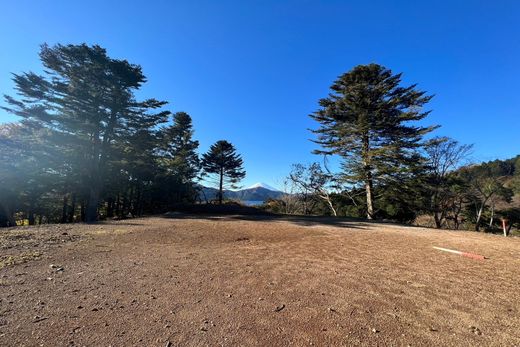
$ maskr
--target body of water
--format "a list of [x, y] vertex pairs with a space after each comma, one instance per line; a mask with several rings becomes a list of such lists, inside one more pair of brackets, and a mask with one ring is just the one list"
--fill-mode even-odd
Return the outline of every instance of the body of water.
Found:
[[245, 201], [241, 201], [244, 205], [249, 206], [258, 206], [263, 204], [264, 202], [265, 201], [251, 200], [243, 200]]

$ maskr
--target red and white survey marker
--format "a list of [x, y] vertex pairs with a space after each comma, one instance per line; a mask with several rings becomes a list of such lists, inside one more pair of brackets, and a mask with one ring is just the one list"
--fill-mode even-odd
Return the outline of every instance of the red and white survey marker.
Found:
[[478, 254], [471, 253], [455, 250], [439, 247], [433, 246], [433, 248], [439, 250], [443, 251], [460, 255], [474, 259], [481, 260], [487, 259], [483, 256]]

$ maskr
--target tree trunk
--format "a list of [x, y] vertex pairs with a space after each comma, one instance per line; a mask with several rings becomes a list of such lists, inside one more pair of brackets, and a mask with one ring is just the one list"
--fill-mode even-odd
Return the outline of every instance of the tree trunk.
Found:
[[493, 226], [494, 216], [494, 211], [495, 209], [494, 202], [491, 206], [491, 214], [489, 226], [491, 228]]
[[438, 212], [436, 212], [438, 211], [434, 212], [434, 219], [436, 228], [439, 229], [442, 227], [442, 221], [440, 217]]
[[365, 184], [366, 195], [367, 205], [367, 219], [372, 220], [374, 217], [373, 196], [373, 183], [371, 173], [369, 170], [367, 173], [367, 178]]
[[219, 189], [218, 197], [219, 203], [220, 204], [222, 204], [223, 198], [223, 169], [221, 169], [220, 172]]
[[97, 221], [98, 217], [98, 212], [99, 194], [100, 196], [99, 190], [97, 186], [97, 184], [93, 184], [93, 185], [90, 189], [89, 195], [89, 199], [87, 205], [85, 216], [85, 222], [87, 223], [91, 223]]
[[478, 209], [475, 228], [476, 231], [480, 231], [480, 225], [482, 214], [484, 207], [484, 203], [482, 203], [479, 209]]
[[433, 216], [436, 228], [439, 229], [442, 227], [442, 218], [440, 215], [438, 205], [438, 194], [436, 190], [435, 190], [432, 195], [431, 199], [431, 203], [430, 207], [433, 212]]
[[322, 192], [320, 196], [320, 197], [326, 201], [333, 215], [333, 216], [337, 216], [337, 212], [332, 203], [332, 199], [331, 199], [329, 194], [326, 192]]
[[372, 169], [370, 165], [370, 141], [368, 132], [363, 135], [362, 154], [364, 167], [365, 179], [366, 200], [367, 206], [367, 219], [371, 220], [374, 218], [373, 189], [373, 182]]
[[137, 185], [137, 191], [136, 204], [134, 208], [134, 215], [139, 216], [140, 216], [140, 213], [142, 201], [142, 188], [140, 182], [138, 182]]
[[111, 196], [109, 199], [108, 197], [107, 208], [107, 218], [113, 218], [114, 214], [114, 200]]
[[121, 218], [121, 206], [120, 195], [118, 192], [116, 199], [116, 209], [115, 213], [118, 218]]
[[35, 217], [33, 208], [32, 203], [31, 203], [29, 207], [28, 214], [28, 222], [30, 226], [35, 225]]
[[62, 215], [61, 219], [61, 223], [66, 223], [67, 221], [68, 202], [68, 198], [67, 194], [64, 194], [63, 198]]
[[85, 199], [83, 199], [81, 203], [80, 212], [80, 220], [83, 222], [85, 222], [86, 215], [85, 213], [86, 209], [85, 207], [86, 203]]
[[462, 209], [462, 202], [459, 202], [454, 212], [454, 216], [453, 217], [455, 230], [458, 230], [460, 226], [459, 216], [460, 212]]
[[133, 217], [134, 196], [135, 189], [134, 185], [133, 184], [130, 188], [130, 191], [128, 201], [128, 214], [126, 214], [126, 216], [127, 218], [129, 214]]
[[77, 194], [73, 193], [71, 195], [71, 205], [69, 211], [68, 217], [68, 221], [69, 223], [73, 223], [74, 221], [74, 217], [76, 206], [76, 195]]
[[337, 216], [337, 212], [332, 203], [329, 197], [327, 200], [327, 204], [328, 203], [330, 210], [331, 208], [331, 211], [335, 217]]

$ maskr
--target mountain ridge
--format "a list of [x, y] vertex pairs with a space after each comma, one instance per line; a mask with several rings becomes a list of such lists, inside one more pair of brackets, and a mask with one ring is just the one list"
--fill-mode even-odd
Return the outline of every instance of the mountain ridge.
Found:
[[[245, 189], [237, 190], [224, 190], [223, 194], [225, 199], [239, 200], [244, 201], [265, 201], [268, 199], [276, 199], [282, 196], [284, 193], [264, 183], [257, 183]], [[201, 191], [199, 194], [199, 199], [209, 201], [216, 198], [218, 191], [218, 189], [201, 185]], [[271, 188], [271, 189], [264, 187], [266, 186]]]

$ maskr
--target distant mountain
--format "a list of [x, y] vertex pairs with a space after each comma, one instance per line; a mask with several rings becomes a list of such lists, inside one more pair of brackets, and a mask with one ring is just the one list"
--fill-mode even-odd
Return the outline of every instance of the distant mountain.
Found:
[[[271, 198], [276, 199], [282, 196], [284, 193], [280, 191], [275, 188], [264, 183], [257, 183], [245, 189], [235, 191], [227, 190], [224, 191], [224, 198], [229, 199], [245, 201], [265, 201]], [[216, 198], [218, 191], [217, 189], [203, 186], [201, 190], [200, 197], [203, 200], [212, 200]]]
[[265, 183], [261, 182], [257, 183], [256, 183], [251, 186], [245, 189], [247, 189], [262, 188], [268, 189], [268, 190], [272, 191], [279, 192], [279, 190]]

